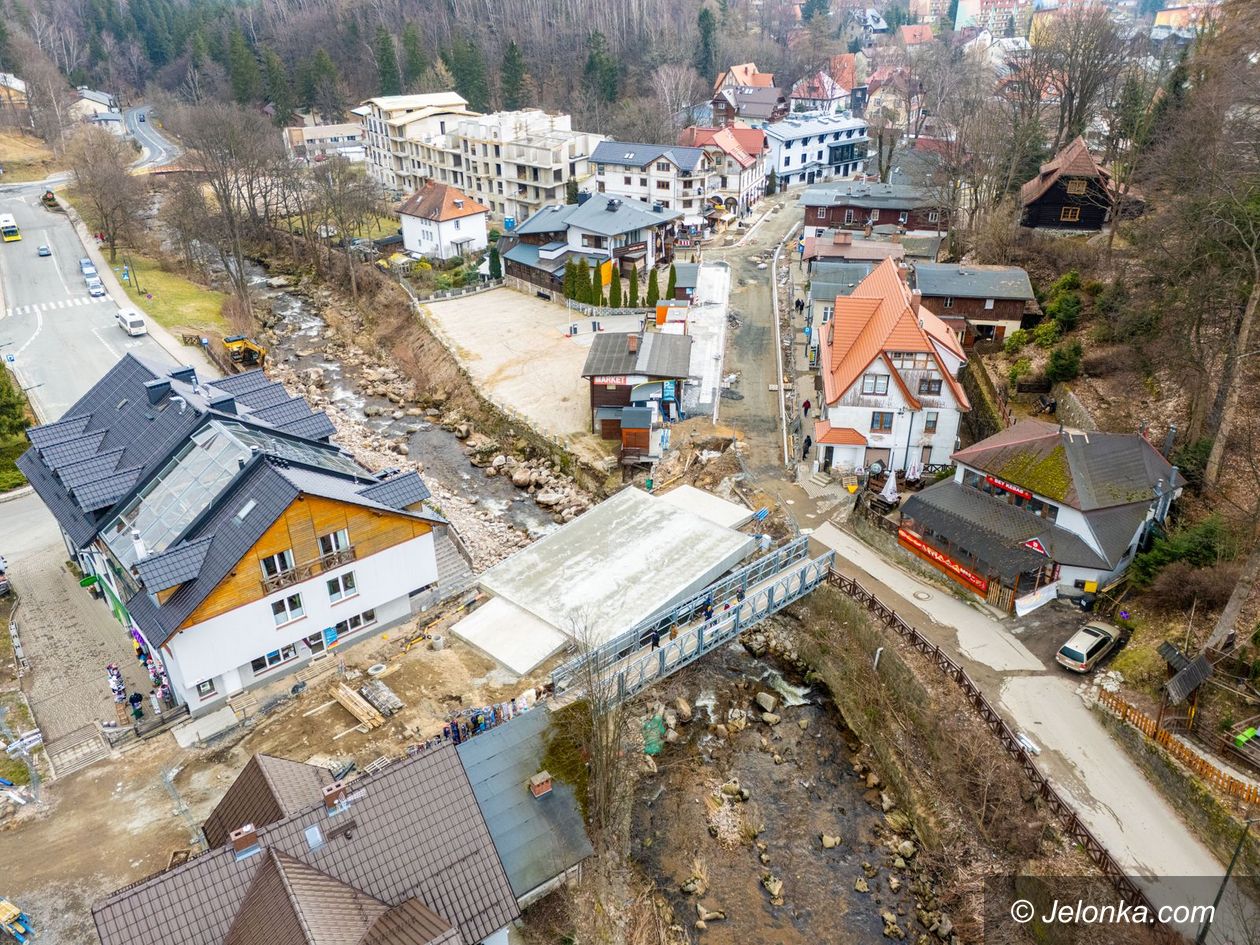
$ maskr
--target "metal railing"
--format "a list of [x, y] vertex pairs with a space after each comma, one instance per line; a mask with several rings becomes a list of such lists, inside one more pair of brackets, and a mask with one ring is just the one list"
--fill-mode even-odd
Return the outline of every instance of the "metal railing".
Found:
[[[880, 624], [894, 631], [928, 659], [959, 687], [983, 723], [1023, 770], [1039, 796], [1059, 821], [1065, 832], [1078, 843], [1127, 904], [1135, 907], [1144, 906], [1148, 915], [1154, 917], [1159, 913], [1146, 894], [1131, 878], [1038, 769], [1030, 754], [1002, 716], [995, 710], [959, 663], [937, 645], [925, 637], [855, 580], [834, 572], [830, 576], [830, 583], [869, 612]], [[1175, 929], [1163, 923], [1152, 921], [1150, 928], [1154, 939], [1162, 945], [1185, 945], [1186, 941]]]
[[675, 606], [641, 621], [625, 632], [593, 649], [562, 664], [551, 673], [551, 680], [557, 692], [571, 686], [582, 669], [592, 663], [601, 669], [623, 658], [636, 649], [649, 644], [654, 633], [661, 638], [679, 625], [689, 623], [710, 604], [719, 604], [749, 589], [808, 556], [809, 536], [802, 536], [740, 568]]
[[323, 572], [355, 560], [356, 554], [353, 546], [331, 552], [280, 573], [263, 577], [261, 583], [265, 592], [270, 593], [293, 585]]

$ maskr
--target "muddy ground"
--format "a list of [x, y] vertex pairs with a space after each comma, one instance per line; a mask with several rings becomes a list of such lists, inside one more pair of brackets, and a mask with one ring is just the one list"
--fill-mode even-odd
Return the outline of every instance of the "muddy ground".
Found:
[[[913, 861], [894, 867], [896, 856], [884, 841], [891, 836], [877, 781], [870, 787], [856, 754], [860, 746], [825, 693], [783, 676], [768, 663], [753, 658], [738, 644], [714, 653], [654, 694], [670, 707], [680, 695], [694, 706], [694, 720], [677, 726], [680, 738], [657, 757], [658, 773], [642, 779], [635, 804], [633, 858], [669, 900], [692, 940], [720, 945], [755, 942], [767, 945], [810, 945], [883, 939], [887, 912], [907, 932], [914, 920]], [[766, 724], [755, 700], [759, 692], [775, 695], [777, 724]], [[747, 801], [728, 796], [736, 786], [748, 794]], [[724, 913], [695, 928], [702, 914]], [[746, 713], [747, 725], [738, 732], [738, 711]]]

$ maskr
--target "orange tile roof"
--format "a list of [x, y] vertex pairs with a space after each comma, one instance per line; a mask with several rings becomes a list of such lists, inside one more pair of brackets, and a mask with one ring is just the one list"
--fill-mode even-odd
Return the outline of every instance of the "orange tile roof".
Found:
[[836, 445], [867, 446], [867, 441], [866, 437], [853, 428], [847, 428], [833, 427], [828, 420], [817, 420], [814, 426], [814, 443], [824, 445]]
[[742, 87], [767, 88], [774, 86], [774, 74], [759, 71], [755, 63], [751, 62], [732, 66], [727, 70], [719, 75], [714, 88], [719, 89], [724, 85], [728, 77], [734, 85]]
[[[756, 162], [753, 153], [760, 153], [764, 144], [764, 132], [742, 125], [743, 132], [754, 132], [761, 143], [752, 154], [744, 146], [735, 132], [735, 127], [715, 128], [692, 126], [685, 129], [680, 133], [679, 144], [686, 147], [705, 147], [711, 145], [717, 147], [736, 160], [742, 168], [748, 168]], [[754, 140], [748, 136], [750, 143]]]
[[827, 67], [832, 78], [843, 88], [848, 91], [852, 91], [857, 85], [857, 69], [856, 54], [849, 53], [832, 56]]
[[1078, 136], [1061, 150], [1052, 160], [1041, 166], [1038, 176], [1022, 184], [1020, 194], [1021, 204], [1026, 205], [1040, 199], [1062, 176], [1077, 177], [1098, 178], [1105, 186], [1110, 177], [1109, 172], [1094, 160], [1083, 138]]
[[933, 42], [934, 36], [931, 27], [925, 24], [913, 24], [899, 26], [899, 38], [905, 46], [913, 46]]
[[399, 214], [440, 222], [489, 212], [488, 208], [455, 187], [430, 180], [426, 180], [423, 187], [408, 198], [398, 207]]
[[833, 318], [823, 338], [824, 394], [828, 404], [836, 403], [875, 360], [883, 358], [911, 407], [918, 409], [920, 403], [907, 387], [887, 355], [893, 351], [926, 352], [935, 358], [961, 409], [969, 409], [969, 402], [960, 385], [939, 361], [938, 344], [962, 359], [964, 355], [956, 337], [938, 317], [917, 303], [894, 260], [885, 259], [850, 294], [836, 298]]

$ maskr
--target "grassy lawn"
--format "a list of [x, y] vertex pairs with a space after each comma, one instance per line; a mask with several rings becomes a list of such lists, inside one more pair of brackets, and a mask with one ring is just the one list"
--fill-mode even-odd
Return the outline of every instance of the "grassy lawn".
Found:
[[[34, 723], [19, 694], [14, 692], [0, 694], [0, 716], [8, 730], [15, 735], [33, 728]], [[22, 757], [11, 758], [0, 751], [0, 777], [12, 782], [17, 786], [27, 785], [30, 780], [29, 772]], [[7, 637], [7, 620], [5, 634]]]
[[0, 176], [0, 183], [14, 183], [42, 179], [53, 173], [63, 169], [54, 157], [50, 149], [38, 138], [9, 130], [0, 131], [0, 165], [4, 170], [4, 174]]
[[187, 329], [194, 331], [213, 331], [229, 333], [229, 326], [222, 314], [222, 306], [228, 295], [197, 284], [176, 273], [163, 270], [156, 260], [129, 253], [127, 258], [136, 267], [142, 292], [137, 292], [133, 284], [123, 283], [129, 297], [168, 330]]
[[26, 480], [15, 464], [18, 457], [24, 452], [28, 445], [26, 437], [20, 434], [13, 437], [7, 438], [0, 437], [0, 493], [18, 488], [26, 484]]

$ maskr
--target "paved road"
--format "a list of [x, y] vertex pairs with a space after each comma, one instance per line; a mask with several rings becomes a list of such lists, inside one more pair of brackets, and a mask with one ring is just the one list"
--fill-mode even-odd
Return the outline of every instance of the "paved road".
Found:
[[180, 148], [162, 134], [153, 117], [151, 106], [146, 105], [126, 110], [124, 120], [128, 133], [143, 148], [143, 154], [136, 166], [142, 168], [152, 168], [159, 167], [172, 163], [180, 153]]

